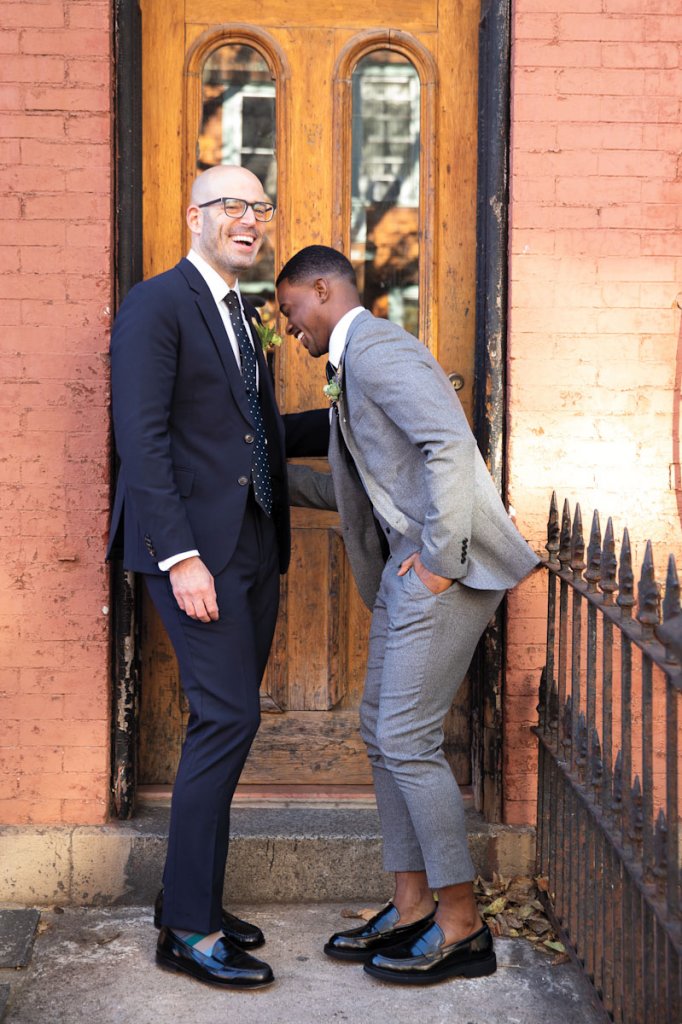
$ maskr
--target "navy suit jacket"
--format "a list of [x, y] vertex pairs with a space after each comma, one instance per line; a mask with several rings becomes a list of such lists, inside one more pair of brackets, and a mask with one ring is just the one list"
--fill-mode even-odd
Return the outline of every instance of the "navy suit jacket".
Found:
[[[213, 575], [221, 571], [234, 553], [249, 493], [254, 431], [241, 374], [214, 300], [200, 272], [184, 258], [174, 268], [135, 286], [124, 300], [114, 324], [111, 342], [111, 364], [114, 432], [121, 463], [115, 495], [107, 556], [121, 553], [125, 569], [159, 574], [158, 561], [195, 548]], [[273, 515], [278, 537], [280, 571], [285, 573], [290, 555], [289, 512], [286, 472], [285, 426], [277, 408], [271, 377], [258, 337], [253, 337], [259, 366], [260, 397], [267, 438], [273, 489]], [[328, 421], [327, 409], [291, 417], [291, 454], [322, 454]], [[243, 299], [247, 320], [257, 312]]]

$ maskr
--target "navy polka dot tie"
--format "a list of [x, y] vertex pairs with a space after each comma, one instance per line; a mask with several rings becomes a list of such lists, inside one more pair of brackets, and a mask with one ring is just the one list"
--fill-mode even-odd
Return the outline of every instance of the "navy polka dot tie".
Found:
[[249, 409], [254, 425], [254, 449], [252, 463], [251, 476], [256, 500], [266, 514], [272, 515], [272, 487], [265, 429], [257, 389], [257, 364], [256, 355], [243, 320], [240, 302], [235, 291], [230, 290], [224, 300], [230, 315], [230, 319], [237, 341], [241, 358], [242, 374]]

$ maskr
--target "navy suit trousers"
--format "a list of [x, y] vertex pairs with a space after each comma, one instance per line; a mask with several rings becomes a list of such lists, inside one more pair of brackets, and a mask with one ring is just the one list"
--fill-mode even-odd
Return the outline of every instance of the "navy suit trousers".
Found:
[[191, 619], [177, 606], [168, 576], [145, 575], [146, 585], [174, 647], [179, 665], [181, 682], [190, 706], [189, 720], [173, 793], [167, 858], [164, 873], [163, 925], [206, 933], [220, 930], [222, 897], [229, 840], [230, 802], [260, 722], [259, 687], [268, 657], [277, 615], [279, 592], [278, 552], [274, 525], [250, 496], [235, 553], [223, 571], [215, 577], [219, 621], [206, 623]]

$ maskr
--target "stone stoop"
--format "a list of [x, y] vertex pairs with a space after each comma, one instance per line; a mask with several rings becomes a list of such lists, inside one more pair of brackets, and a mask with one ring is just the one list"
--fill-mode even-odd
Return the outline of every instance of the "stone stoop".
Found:
[[[232, 806], [231, 838], [226, 887], [231, 902], [285, 903], [347, 900], [382, 901], [391, 895], [391, 877], [382, 870], [379, 819], [375, 808], [299, 806]], [[151, 904], [159, 888], [168, 831], [168, 807], [144, 807], [133, 820], [102, 825], [65, 827], [5, 826], [0, 829], [0, 902], [6, 906], [94, 906]], [[477, 872], [489, 879], [494, 871], [507, 876], [533, 873], [535, 830], [531, 827], [488, 824], [471, 808], [467, 812], [470, 845]]]

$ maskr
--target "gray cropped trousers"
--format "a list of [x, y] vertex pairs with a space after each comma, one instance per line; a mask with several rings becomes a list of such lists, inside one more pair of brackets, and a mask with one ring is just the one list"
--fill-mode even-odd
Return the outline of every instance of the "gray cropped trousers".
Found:
[[504, 595], [504, 591], [472, 589], [456, 582], [442, 594], [434, 595], [411, 568], [403, 578], [396, 575], [401, 561], [415, 551], [415, 543], [387, 531], [392, 554], [385, 566], [373, 611], [364, 693], [360, 711], [361, 732], [370, 759], [383, 838], [384, 868], [390, 872], [425, 871], [432, 890], [474, 879], [475, 872], [468, 847], [462, 796], [443, 752], [443, 722], [469, 666], [478, 641]]

